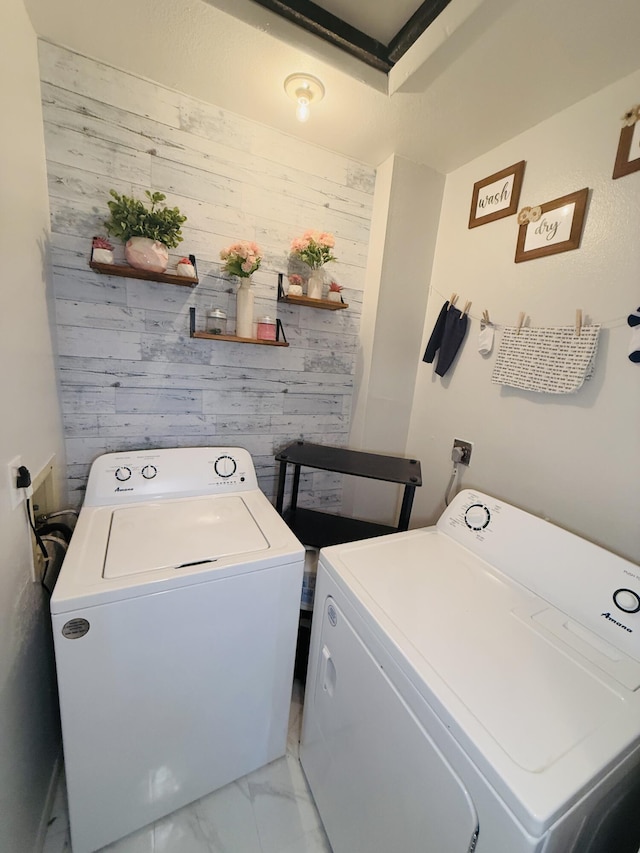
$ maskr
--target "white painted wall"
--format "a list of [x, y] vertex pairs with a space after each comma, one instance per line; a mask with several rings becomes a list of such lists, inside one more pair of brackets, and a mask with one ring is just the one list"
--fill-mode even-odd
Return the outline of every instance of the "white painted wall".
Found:
[[4, 83], [0, 91], [0, 107], [4, 129], [0, 137], [0, 250], [4, 304], [0, 317], [0, 396], [3, 402], [0, 428], [0, 851], [29, 851], [35, 849], [41, 834], [45, 803], [59, 749], [59, 741], [47, 598], [30, 577], [30, 542], [23, 505], [12, 511], [10, 507], [7, 464], [18, 453], [35, 477], [54, 453], [61, 464], [61, 434], [46, 297], [46, 266], [48, 254], [49, 230], [43, 136], [38, 75], [36, 38], [21, 0], [5, 0], [0, 7], [0, 73]]
[[[431, 365], [420, 364], [406, 452], [421, 459], [426, 478], [416, 502], [412, 525], [432, 523], [443, 508], [443, 495], [451, 469], [450, 452], [455, 436], [475, 443], [471, 465], [462, 478], [462, 485], [475, 487], [522, 506], [634, 560], [640, 560], [640, 428], [640, 368], [627, 359], [629, 332], [625, 316], [639, 305], [640, 233], [640, 172], [612, 182], [611, 177], [623, 112], [640, 98], [640, 73], [636, 73], [566, 110], [447, 176], [423, 344], [423, 349], [441, 305], [453, 290], [473, 302], [471, 330], [452, 372], [440, 380]], [[478, 319], [485, 307], [498, 325], [514, 325], [519, 311], [525, 311], [534, 326], [573, 324], [577, 307], [593, 321], [603, 324], [595, 375], [576, 395], [558, 396], [521, 392], [490, 383], [496, 353], [486, 358], [477, 353]], [[539, 204], [587, 186], [592, 190], [580, 249], [515, 265], [513, 261], [518, 226], [514, 216], [470, 230], [467, 226], [473, 183], [523, 158], [527, 161], [520, 206]]]
[[[378, 167], [359, 348], [350, 446], [372, 452], [403, 456], [410, 422], [418, 364], [415, 355], [420, 345], [445, 180], [444, 175], [395, 155]], [[388, 524], [395, 524], [403, 489], [391, 484], [347, 479], [343, 493], [343, 509], [354, 516]]]

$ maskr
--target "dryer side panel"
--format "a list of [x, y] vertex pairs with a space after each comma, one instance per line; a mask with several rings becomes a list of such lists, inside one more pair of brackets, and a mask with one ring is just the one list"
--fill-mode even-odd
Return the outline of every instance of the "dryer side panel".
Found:
[[478, 826], [477, 812], [465, 787], [388, 678], [382, 666], [370, 653], [334, 599], [330, 596], [316, 603], [316, 619], [321, 619], [319, 642], [312, 644], [316, 654], [308, 679], [301, 761], [335, 853], [387, 853], [391, 850], [416, 853], [432, 850], [441, 853], [465, 853], [472, 849]]

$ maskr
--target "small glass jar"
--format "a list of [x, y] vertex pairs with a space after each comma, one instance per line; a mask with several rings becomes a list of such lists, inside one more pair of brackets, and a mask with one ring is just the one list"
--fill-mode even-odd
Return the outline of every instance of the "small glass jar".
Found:
[[258, 317], [257, 326], [257, 340], [269, 340], [276, 341], [276, 320], [268, 316]]
[[206, 326], [206, 331], [211, 334], [225, 335], [227, 330], [227, 314], [221, 309], [215, 308], [207, 313]]

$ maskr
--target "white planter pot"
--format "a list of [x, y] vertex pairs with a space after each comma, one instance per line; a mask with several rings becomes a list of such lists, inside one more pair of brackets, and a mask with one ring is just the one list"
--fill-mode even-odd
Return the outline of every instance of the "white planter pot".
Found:
[[324, 274], [321, 269], [314, 269], [310, 276], [307, 283], [307, 297], [315, 299], [322, 299], [323, 294]]
[[97, 263], [112, 264], [114, 263], [113, 251], [108, 249], [100, 248], [94, 248], [92, 252], [92, 260]]
[[253, 339], [253, 318], [254, 296], [250, 279], [248, 278], [242, 278], [237, 292], [236, 309], [236, 336], [239, 337]]
[[191, 263], [187, 264], [183, 263], [178, 263], [176, 269], [177, 275], [183, 277], [192, 279], [196, 279], [196, 273], [195, 269]]
[[128, 264], [134, 268], [156, 273], [162, 273], [166, 271], [169, 256], [167, 247], [162, 243], [143, 237], [131, 237], [125, 245], [125, 258]]
[[303, 296], [303, 290], [302, 285], [290, 284], [288, 288], [287, 295], [292, 296]]
[[341, 293], [339, 292], [333, 291], [329, 291], [327, 295], [327, 299], [330, 301], [339, 302], [341, 302]]

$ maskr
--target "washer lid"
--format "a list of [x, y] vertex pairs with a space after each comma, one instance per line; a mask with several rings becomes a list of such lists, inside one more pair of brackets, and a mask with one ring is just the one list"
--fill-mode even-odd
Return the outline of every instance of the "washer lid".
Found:
[[246, 554], [269, 549], [269, 545], [242, 497], [226, 496], [185, 501], [165, 501], [116, 509], [112, 514], [103, 572], [105, 578], [123, 577], [161, 569], [173, 568], [178, 570], [238, 554]]

